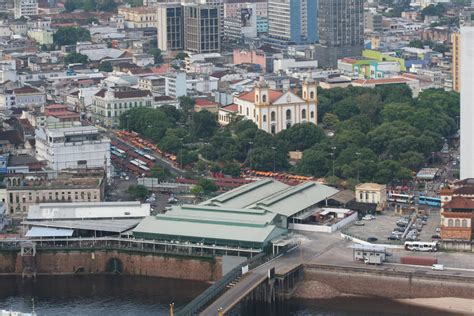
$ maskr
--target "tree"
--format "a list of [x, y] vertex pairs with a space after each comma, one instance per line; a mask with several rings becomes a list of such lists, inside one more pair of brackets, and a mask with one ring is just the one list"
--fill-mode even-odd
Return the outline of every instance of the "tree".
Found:
[[437, 43], [433, 45], [432, 50], [436, 52], [438, 52], [444, 54], [450, 51], [450, 48], [446, 45], [442, 43]]
[[143, 0], [125, 0], [125, 3], [129, 4], [132, 7], [138, 7], [143, 6]]
[[188, 57], [190, 56], [188, 54], [183, 52], [180, 52], [176, 54], [174, 59], [177, 60], [183, 60]]
[[327, 128], [331, 129], [335, 129], [336, 127], [339, 123], [340, 122], [338, 117], [332, 113], [329, 112], [325, 114], [322, 120], [322, 122]]
[[216, 191], [219, 189], [215, 182], [213, 180], [205, 178], [202, 178], [198, 179], [198, 186], [202, 187], [203, 192], [206, 194], [208, 194]]
[[236, 178], [240, 176], [240, 169], [241, 169], [239, 164], [232, 162], [226, 162], [223, 167], [222, 171], [224, 174], [229, 175]]
[[424, 44], [422, 40], [418, 39], [416, 39], [411, 41], [410, 41], [408, 45], [410, 47], [422, 49], [424, 48]]
[[423, 9], [421, 12], [421, 13], [423, 20], [425, 16], [442, 16], [446, 13], [446, 9], [445, 6], [440, 3], [439, 3], [435, 5], [433, 4], [431, 4]]
[[200, 196], [204, 191], [203, 187], [199, 185], [196, 185], [191, 188], [191, 192], [196, 198]]
[[185, 112], [192, 111], [190, 110], [194, 109], [195, 101], [190, 97], [186, 96], [182, 96], [178, 98], [180, 106], [181, 107], [179, 108]]
[[325, 176], [329, 171], [330, 165], [330, 161], [326, 152], [321, 151], [312, 149], [308, 149], [303, 152], [303, 157], [298, 163], [296, 167], [296, 173], [312, 176], [319, 177]]
[[[325, 134], [323, 130], [319, 127], [311, 123], [302, 123], [300, 124], [296, 124], [285, 130], [284, 130], [277, 134], [277, 139], [281, 141], [285, 145], [288, 150], [304, 150], [309, 148], [320, 141], [325, 138]], [[268, 139], [263, 142], [267, 144], [272, 140]], [[265, 132], [265, 136], [269, 136], [269, 134]]]
[[87, 64], [88, 62], [89, 61], [87, 56], [79, 53], [74, 52], [70, 52], [64, 59], [64, 62], [66, 65], [71, 64], [79, 63], [83, 64]]
[[56, 45], [75, 45], [79, 41], [90, 41], [91, 38], [89, 30], [85, 29], [81, 27], [60, 27], [57, 31], [53, 36], [53, 40]]
[[151, 176], [152, 178], [156, 178], [161, 182], [169, 179], [170, 177], [171, 179], [171, 175], [168, 169], [163, 168], [157, 165], [155, 165], [155, 166], [151, 168]]
[[192, 128], [193, 135], [198, 138], [209, 139], [212, 137], [218, 128], [217, 122], [214, 114], [206, 110], [201, 111], [193, 114]]
[[146, 198], [148, 196], [149, 192], [147, 188], [145, 186], [141, 185], [131, 185], [127, 190], [133, 200], [142, 200]]
[[163, 61], [162, 51], [161, 50], [157, 48], [154, 48], [149, 51], [149, 52], [154, 58], [154, 64], [156, 65], [160, 65]]
[[105, 61], [100, 64], [98, 69], [100, 70], [98, 71], [107, 72], [112, 72], [113, 70], [112, 64], [108, 61]]

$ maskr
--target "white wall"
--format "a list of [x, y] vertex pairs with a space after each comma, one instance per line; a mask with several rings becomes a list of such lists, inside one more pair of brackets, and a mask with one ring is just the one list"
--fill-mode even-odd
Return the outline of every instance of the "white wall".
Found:
[[314, 225], [308, 224], [294, 224], [290, 223], [289, 225], [289, 229], [299, 230], [304, 231], [319, 232], [332, 233], [357, 220], [357, 212], [355, 212], [355, 213], [344, 219], [331, 226]]

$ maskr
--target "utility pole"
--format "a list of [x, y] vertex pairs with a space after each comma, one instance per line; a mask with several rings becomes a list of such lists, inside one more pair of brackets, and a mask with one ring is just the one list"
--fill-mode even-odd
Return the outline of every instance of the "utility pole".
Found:
[[275, 174], [276, 170], [276, 148], [277, 147], [273, 146], [271, 148], [273, 151], [273, 171]]
[[357, 160], [357, 183], [359, 183], [359, 179], [360, 163], [360, 158], [359, 158], [361, 153], [360, 152], [356, 152]]
[[335, 174], [335, 153], [336, 147], [334, 146], [331, 147], [332, 151], [331, 155], [332, 157], [332, 175], [334, 178]]
[[250, 146], [248, 154], [249, 158], [250, 173], [251, 171], [252, 173], [252, 155], [251, 157], [252, 151], [252, 146], [254, 143], [253, 141], [249, 141], [248, 143]]

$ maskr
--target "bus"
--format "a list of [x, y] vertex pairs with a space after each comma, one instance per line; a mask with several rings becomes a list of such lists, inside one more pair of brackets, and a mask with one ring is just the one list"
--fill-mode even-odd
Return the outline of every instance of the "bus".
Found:
[[140, 167], [142, 165], [135, 160], [132, 160], [129, 162], [137, 167]]
[[135, 161], [139, 164], [145, 166], [147, 165], [145, 162], [139, 159], [134, 159], [134, 161]]
[[152, 156], [148, 154], [144, 154], [146, 155], [143, 155], [143, 157], [153, 162], [155, 162], [156, 159]]
[[441, 207], [441, 199], [438, 197], [419, 196], [418, 200], [418, 204], [423, 205], [427, 205], [432, 206]]
[[404, 243], [405, 250], [413, 251], [430, 252], [436, 252], [438, 249], [438, 242], [430, 242], [412, 241], [408, 241]]
[[145, 171], [149, 171], [150, 170], [147, 166], [143, 165], [140, 165], [139, 168]]
[[410, 204], [414, 203], [414, 197], [413, 195], [403, 194], [393, 193], [389, 193], [388, 200], [391, 202], [401, 203]]
[[135, 148], [134, 152], [141, 156], [144, 156], [146, 153], [140, 150], [136, 149]]
[[121, 159], [125, 159], [126, 157], [126, 155], [121, 153], [116, 150], [111, 150], [111, 154]]

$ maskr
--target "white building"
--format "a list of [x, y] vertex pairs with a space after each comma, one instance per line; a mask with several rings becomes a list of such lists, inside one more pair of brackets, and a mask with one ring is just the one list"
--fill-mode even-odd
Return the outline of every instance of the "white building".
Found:
[[315, 81], [310, 79], [303, 82], [302, 93], [301, 97], [290, 91], [285, 92], [277, 90], [270, 89], [265, 81], [262, 78], [255, 86], [252, 91], [243, 93], [234, 98], [234, 102], [238, 107], [237, 114], [241, 115], [257, 124], [259, 128], [269, 133], [275, 134], [290, 127], [295, 124], [308, 122], [309, 123], [317, 124], [317, 87]]
[[382, 210], [386, 207], [387, 201], [386, 185], [383, 185], [375, 183], [363, 183], [356, 186], [355, 189], [356, 198], [356, 202], [367, 203], [373, 203], [377, 204], [378, 209]]
[[130, 109], [138, 107], [152, 107], [154, 99], [151, 91], [134, 89], [121, 90], [120, 87], [116, 89], [112, 88], [102, 89], [95, 94], [93, 101], [94, 113], [94, 117], [97, 122], [109, 127], [118, 126], [120, 115]]
[[14, 19], [18, 19], [23, 16], [26, 17], [38, 15], [38, 2], [35, 0], [15, 0], [14, 3]]
[[460, 132], [460, 179], [474, 178], [474, 126], [473, 122], [474, 114], [474, 77], [472, 73], [474, 70], [474, 26], [465, 26], [461, 28], [460, 51], [460, 55], [461, 93]]
[[186, 96], [187, 94], [187, 78], [186, 73], [182, 72], [174, 72], [176, 73], [171, 73], [166, 75], [165, 80], [165, 95], [172, 97], [177, 99], [178, 98], [182, 96]]
[[110, 139], [101, 136], [97, 128], [93, 126], [76, 126], [56, 128], [52, 125], [47, 127], [37, 129], [35, 137], [36, 141], [36, 158], [41, 161], [45, 161], [50, 169], [57, 170], [81, 168], [106, 167], [108, 176], [110, 176]]
[[5, 90], [5, 92], [0, 94], [0, 109], [21, 108], [21, 107], [34, 106], [38, 107], [46, 105], [46, 96], [45, 92], [35, 88], [26, 86], [24, 87], [11, 90]]

